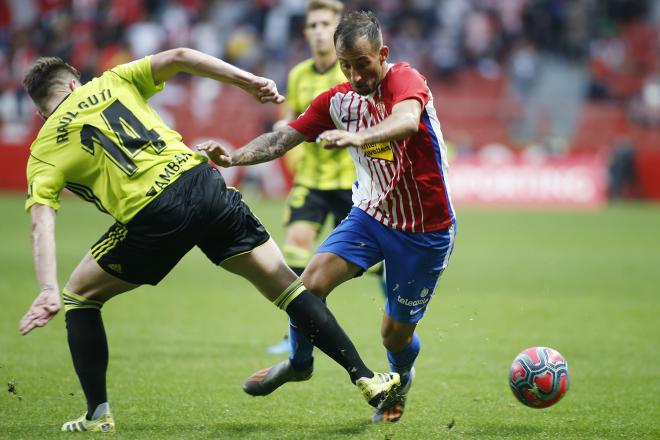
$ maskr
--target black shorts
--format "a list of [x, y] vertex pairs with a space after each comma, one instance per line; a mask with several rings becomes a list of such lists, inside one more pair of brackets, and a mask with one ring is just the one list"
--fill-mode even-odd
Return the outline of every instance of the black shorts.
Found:
[[286, 226], [298, 221], [303, 221], [313, 223], [319, 228], [324, 224], [328, 215], [332, 215], [335, 227], [348, 215], [352, 205], [352, 190], [321, 190], [310, 188], [300, 185], [295, 185], [289, 193], [288, 202], [288, 213]]
[[197, 245], [213, 263], [218, 264], [230, 257], [247, 252], [269, 240], [269, 234], [261, 223], [242, 200], [241, 194], [233, 189], [228, 189], [219, 171], [207, 164], [201, 164], [186, 172], [159, 195], [126, 224], [115, 223], [91, 249], [92, 255], [105, 271], [125, 281], [136, 284], [156, 284], [163, 279], [187, 252]]

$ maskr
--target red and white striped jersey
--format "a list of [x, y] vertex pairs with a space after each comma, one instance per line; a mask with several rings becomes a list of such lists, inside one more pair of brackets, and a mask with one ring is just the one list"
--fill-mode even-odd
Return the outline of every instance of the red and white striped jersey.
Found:
[[353, 204], [387, 226], [395, 229], [412, 232], [429, 232], [445, 228], [451, 225], [454, 219], [454, 212], [447, 183], [447, 159], [446, 149], [433, 103], [433, 97], [424, 77], [405, 62], [388, 66], [388, 71], [377, 91], [367, 96], [357, 94], [348, 82], [337, 85], [316, 97], [305, 112], [297, 119], [291, 122], [290, 126], [305, 135], [308, 141], [314, 141], [322, 132], [336, 128], [356, 132], [377, 124], [391, 114], [393, 105], [405, 100], [414, 99], [420, 102], [422, 109], [418, 133], [402, 140], [366, 145], [360, 148], [348, 148], [356, 166], [357, 180], [353, 186]]

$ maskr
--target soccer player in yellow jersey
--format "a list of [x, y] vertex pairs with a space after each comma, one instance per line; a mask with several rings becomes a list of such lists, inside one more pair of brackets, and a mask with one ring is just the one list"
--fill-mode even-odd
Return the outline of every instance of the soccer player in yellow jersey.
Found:
[[[348, 214], [352, 205], [351, 194], [351, 187], [356, 177], [352, 160], [348, 152], [342, 149], [328, 150], [318, 143], [306, 143], [301, 154], [294, 166], [294, 185], [289, 195], [286, 237], [283, 249], [285, 258], [294, 272], [301, 274], [311, 255], [311, 250], [320, 229], [329, 215], [333, 216], [336, 225]], [[306, 60], [293, 67], [288, 76], [286, 114], [282, 126], [287, 124], [302, 114], [316, 96], [327, 89], [346, 81], [338, 64], [333, 41], [333, 34], [343, 10], [343, 4], [337, 0], [310, 0], [308, 4], [304, 32], [313, 57]]]
[[[347, 216], [352, 206], [352, 186], [356, 179], [355, 168], [349, 152], [345, 149], [325, 149], [319, 142], [304, 143], [300, 156], [295, 156], [294, 171], [294, 182], [288, 198], [287, 205], [285, 242], [282, 249], [285, 259], [294, 272], [300, 276], [311, 257], [311, 252], [320, 231], [328, 216], [332, 216], [335, 227]], [[339, 66], [334, 46], [333, 35], [344, 7], [343, 3], [337, 0], [309, 0], [307, 7], [304, 31], [305, 39], [309, 45], [312, 57], [294, 66], [288, 75], [286, 110], [284, 119], [278, 122], [274, 128], [284, 126], [302, 114], [314, 98], [322, 92], [346, 80]], [[282, 341], [269, 347], [267, 351], [272, 354], [289, 353], [289, 341], [286, 336]], [[295, 333], [295, 328], [291, 327], [290, 331]], [[377, 267], [382, 271], [382, 264]]]
[[[45, 325], [64, 305], [68, 341], [73, 363], [87, 401], [86, 414], [63, 425], [62, 431], [115, 431], [115, 425], [106, 394], [108, 348], [100, 310], [107, 300], [142, 284], [157, 284], [194, 245], [200, 248], [212, 262], [249, 280], [262, 294], [299, 323], [300, 330], [346, 370], [370, 405], [377, 405], [392, 397], [400, 381], [397, 374], [374, 373], [366, 367], [349, 339], [321, 300], [306, 291], [298, 277], [289, 269], [269, 234], [241, 199], [240, 193], [227, 187], [219, 171], [208, 164], [205, 157], [187, 148], [179, 134], [166, 125], [146, 100], [164, 88], [164, 83], [179, 72], [208, 77], [240, 87], [261, 103], [283, 102], [273, 82], [197, 51], [183, 48], [166, 51], [114, 68], [82, 85], [77, 70], [58, 58], [40, 58], [25, 76], [24, 85], [45, 122], [30, 150], [27, 172], [29, 188], [26, 209], [31, 216], [33, 249], [39, 293], [18, 326], [22, 335]], [[60, 202], [59, 193], [66, 188], [114, 218], [115, 222], [83, 258], [60, 293], [56, 269], [54, 225]]]

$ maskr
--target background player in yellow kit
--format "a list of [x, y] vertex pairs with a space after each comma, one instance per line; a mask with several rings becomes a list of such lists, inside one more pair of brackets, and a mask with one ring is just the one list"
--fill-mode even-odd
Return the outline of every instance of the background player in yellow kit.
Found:
[[[293, 151], [294, 182], [287, 201], [285, 244], [281, 246], [287, 263], [296, 274], [301, 275], [309, 260], [320, 231], [328, 217], [332, 216], [335, 227], [347, 216], [352, 206], [352, 186], [356, 179], [355, 168], [347, 149], [325, 149], [320, 143], [310, 142]], [[275, 129], [292, 121], [302, 114], [316, 96], [322, 92], [346, 80], [338, 64], [334, 46], [333, 35], [344, 7], [343, 3], [337, 0], [309, 0], [303, 33], [313, 56], [294, 66], [289, 73], [287, 87], [286, 113], [284, 118], [276, 124]], [[272, 354], [290, 353], [289, 338], [285, 337], [282, 341], [269, 347], [267, 351]], [[295, 327], [290, 327], [290, 332], [296, 332]], [[382, 271], [382, 264], [377, 268]]]
[[100, 309], [107, 300], [142, 284], [157, 284], [193, 246], [199, 247], [212, 262], [249, 280], [262, 294], [288, 314], [314, 343], [342, 366], [370, 404], [379, 405], [400, 382], [397, 374], [375, 374], [365, 366], [351, 342], [320, 299], [307, 292], [299, 279], [286, 265], [279, 250], [263, 226], [242, 201], [239, 191], [227, 188], [219, 171], [208, 164], [205, 157], [188, 149], [178, 133], [166, 126], [147, 100], [162, 89], [166, 81], [180, 71], [207, 77], [240, 87], [262, 103], [282, 101], [273, 81], [259, 77], [201, 52], [183, 48], [170, 50], [113, 68], [83, 85], [78, 71], [58, 58], [40, 58], [25, 76], [24, 85], [45, 121], [30, 149], [27, 171], [29, 190], [26, 205], [32, 220], [33, 251], [40, 292], [20, 323], [19, 332], [26, 334], [36, 327], [43, 327], [61, 309], [60, 291], [57, 277], [54, 228], [60, 193], [65, 187], [114, 218], [116, 222], [87, 253], [71, 275], [62, 292], [66, 315], [67, 336], [74, 366], [87, 400], [87, 412], [82, 416], [61, 426], [63, 431], [114, 431], [115, 423], [107, 399], [106, 376], [109, 354]]

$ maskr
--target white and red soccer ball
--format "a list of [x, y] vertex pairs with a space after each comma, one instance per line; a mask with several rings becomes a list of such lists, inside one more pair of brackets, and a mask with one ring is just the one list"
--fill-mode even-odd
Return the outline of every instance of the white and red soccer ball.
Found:
[[569, 387], [569, 372], [567, 362], [559, 352], [551, 348], [545, 347], [531, 347], [518, 354], [512, 363], [509, 375], [509, 384], [514, 395], [522, 403], [533, 408], [544, 408], [554, 405], [565, 395]]

